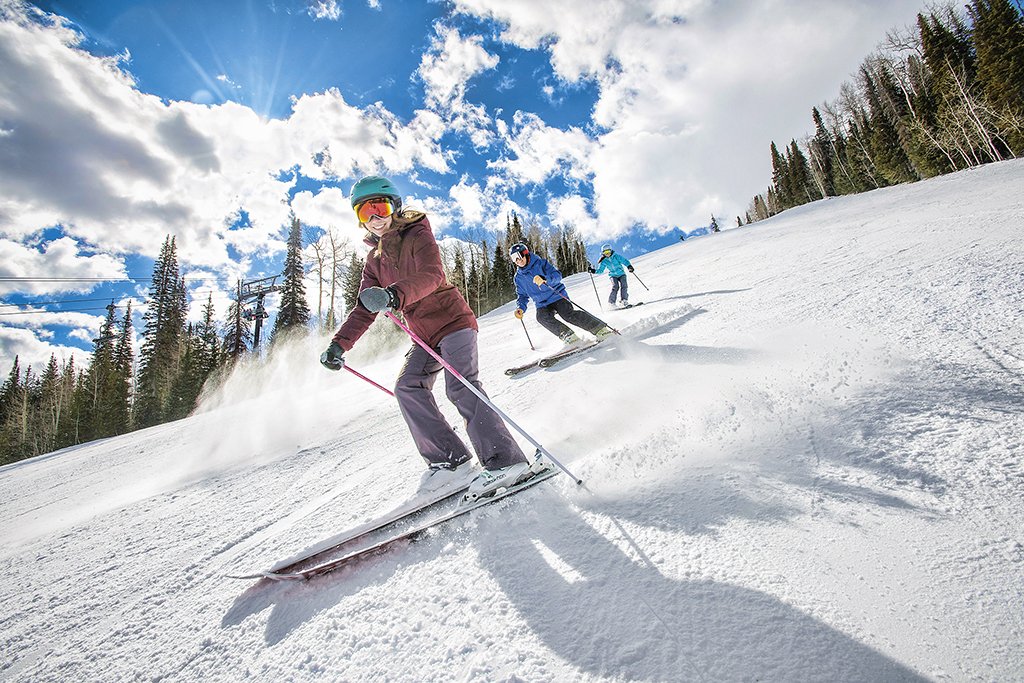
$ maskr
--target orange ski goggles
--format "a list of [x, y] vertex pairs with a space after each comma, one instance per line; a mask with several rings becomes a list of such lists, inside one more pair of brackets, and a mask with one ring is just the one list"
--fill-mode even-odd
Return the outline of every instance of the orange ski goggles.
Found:
[[389, 217], [394, 213], [395, 207], [393, 202], [390, 198], [384, 197], [367, 200], [357, 205], [355, 209], [359, 223], [367, 223], [372, 217], [377, 216], [383, 218]]

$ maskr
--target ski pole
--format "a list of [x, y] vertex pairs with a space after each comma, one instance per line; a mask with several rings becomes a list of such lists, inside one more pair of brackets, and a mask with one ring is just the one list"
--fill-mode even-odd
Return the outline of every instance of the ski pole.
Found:
[[[565, 294], [553, 289], [545, 280], [544, 285], [561, 296], [565, 300], [583, 312], [592, 317], [596, 317], [591, 314], [585, 309], [577, 304]], [[608, 325], [608, 326], [617, 336], [622, 334], [615, 328]]]
[[522, 318], [519, 318], [522, 325], [530, 346], [531, 346], [531, 350], [536, 350], [528, 333], [528, 331]]
[[384, 314], [409, 335], [412, 340], [427, 352], [474, 394], [483, 401], [505, 421], [530, 442], [537, 450], [545, 455], [564, 472], [574, 480], [577, 485], [583, 484], [583, 480], [577, 477], [569, 470], [545, 448], [500, 409], [484, 394], [458, 372], [433, 349], [422, 340], [390, 310], [385, 310]]
[[645, 287], [645, 290], [650, 291], [649, 289], [643, 282], [635, 273], [635, 272], [630, 271], [633, 276], [639, 281], [641, 285]]
[[595, 297], [597, 298], [600, 308], [603, 313], [603, 305], [600, 296], [596, 287], [596, 283], [594, 279], [593, 273], [589, 273], [595, 293]]
[[394, 397], [394, 393], [381, 385], [358, 372], [345, 364], [343, 367], [357, 377], [365, 381], [391, 396]]

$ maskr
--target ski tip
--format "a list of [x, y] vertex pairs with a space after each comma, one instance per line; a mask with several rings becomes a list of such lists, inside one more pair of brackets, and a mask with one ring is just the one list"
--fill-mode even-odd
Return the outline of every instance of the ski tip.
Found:
[[261, 575], [261, 578], [279, 582], [288, 581], [299, 581], [309, 579], [306, 575], [300, 572], [298, 573], [284, 573], [266, 572]]

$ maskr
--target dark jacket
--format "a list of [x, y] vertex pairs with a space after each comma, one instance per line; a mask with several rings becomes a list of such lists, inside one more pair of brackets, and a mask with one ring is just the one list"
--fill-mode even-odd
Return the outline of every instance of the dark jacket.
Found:
[[[392, 228], [379, 239], [368, 233], [366, 243], [373, 248], [367, 257], [363, 270], [360, 291], [372, 286], [393, 287], [408, 326], [418, 336], [434, 349], [447, 334], [464, 329], [478, 329], [476, 318], [458, 289], [447, 282], [442, 268], [439, 250], [426, 216], [422, 212], [405, 211], [395, 215]], [[377, 316], [358, 302], [333, 338], [345, 351], [349, 351]]]

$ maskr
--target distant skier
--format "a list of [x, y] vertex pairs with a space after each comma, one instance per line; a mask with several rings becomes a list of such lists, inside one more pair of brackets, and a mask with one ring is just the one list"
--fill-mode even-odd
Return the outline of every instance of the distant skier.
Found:
[[576, 308], [567, 298], [561, 274], [551, 263], [540, 257], [531, 253], [525, 243], [516, 243], [510, 247], [510, 257], [517, 267], [514, 279], [518, 299], [515, 317], [522, 319], [529, 300], [533, 300], [537, 310], [536, 319], [540, 325], [560, 338], [566, 345], [573, 346], [581, 341], [580, 337], [571, 329], [555, 318], [556, 314], [568, 323], [583, 328], [601, 340], [614, 333], [607, 324], [585, 311]]
[[589, 266], [588, 271], [593, 274], [602, 272], [607, 269], [612, 283], [612, 287], [608, 301], [614, 306], [618, 295], [622, 308], [629, 307], [628, 298], [628, 284], [626, 270], [630, 273], [634, 272], [634, 268], [626, 258], [614, 252], [609, 244], [603, 244], [602, 249], [602, 255], [598, 262], [597, 268]]
[[[402, 198], [392, 181], [376, 175], [359, 179], [351, 191], [351, 204], [366, 233], [364, 241], [371, 249], [363, 268], [358, 301], [321, 357], [321, 363], [331, 371], [344, 368], [343, 353], [349, 351], [382, 310], [401, 310], [409, 327], [476, 388], [484, 392], [478, 378], [477, 320], [459, 290], [447, 282], [443, 271], [439, 251], [425, 213], [402, 209]], [[437, 407], [431, 390], [442, 365], [422, 348], [413, 343], [395, 385], [396, 399], [416, 446], [429, 467], [422, 477], [420, 491], [433, 491], [466, 481], [475, 474], [471, 455]], [[449, 373], [445, 373], [446, 394], [466, 422], [466, 433], [484, 469], [473, 479], [469, 492], [477, 496], [529, 477], [528, 460], [495, 411]]]

